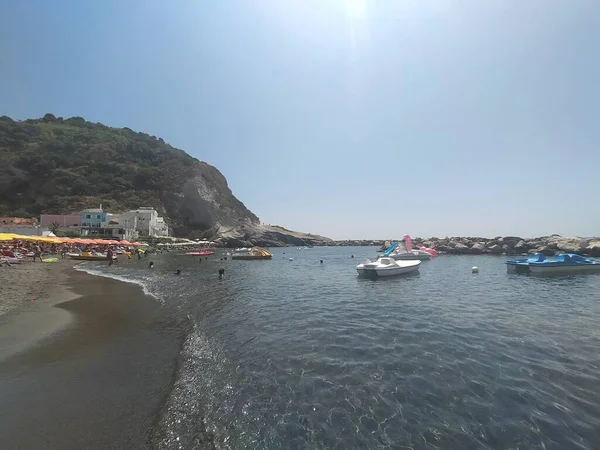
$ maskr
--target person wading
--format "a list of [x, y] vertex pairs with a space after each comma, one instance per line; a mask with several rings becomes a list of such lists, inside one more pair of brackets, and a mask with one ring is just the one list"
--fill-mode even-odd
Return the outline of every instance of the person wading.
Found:
[[107, 256], [109, 263], [108, 261], [109, 268], [113, 263], [113, 255], [114, 255], [113, 251], [111, 247], [109, 247], [107, 251]]

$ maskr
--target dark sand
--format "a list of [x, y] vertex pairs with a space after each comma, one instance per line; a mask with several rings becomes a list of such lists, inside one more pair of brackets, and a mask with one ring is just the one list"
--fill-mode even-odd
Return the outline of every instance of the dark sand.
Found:
[[156, 299], [144, 295], [140, 287], [75, 271], [67, 265], [62, 265], [57, 281], [46, 301], [36, 301], [0, 317], [0, 376], [0, 449], [150, 449], [150, 434], [161, 405], [169, 392], [181, 343], [181, 329]]

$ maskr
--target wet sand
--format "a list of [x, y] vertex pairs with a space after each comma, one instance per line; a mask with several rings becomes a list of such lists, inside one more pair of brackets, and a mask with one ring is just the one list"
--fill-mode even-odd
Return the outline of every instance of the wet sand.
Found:
[[[46, 285], [41, 298], [0, 317], [0, 383], [0, 448], [23, 449], [137, 449], [150, 448], [150, 434], [159, 409], [170, 389], [182, 338], [181, 328], [157, 300], [144, 295], [140, 287], [75, 271], [67, 264], [56, 264], [56, 268], [42, 269], [55, 271], [54, 286]], [[28, 295], [32, 288], [19, 288]]]

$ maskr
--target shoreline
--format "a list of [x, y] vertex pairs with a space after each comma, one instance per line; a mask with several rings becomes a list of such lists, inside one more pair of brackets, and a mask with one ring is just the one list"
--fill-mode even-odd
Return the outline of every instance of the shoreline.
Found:
[[[151, 448], [153, 435], [163, 406], [171, 391], [177, 373], [178, 359], [183, 340], [183, 329], [172, 314], [165, 310], [157, 299], [145, 294], [141, 286], [77, 270], [71, 261], [36, 265], [54, 267], [23, 267], [23, 274], [28, 273], [30, 284], [23, 282], [14, 289], [13, 299], [30, 292], [40, 292], [36, 301], [4, 302], [12, 307], [0, 316], [0, 379], [0, 402], [9, 414], [0, 414], [0, 435], [15, 448]], [[52, 275], [50, 283], [44, 285], [31, 276], [37, 269]], [[13, 273], [18, 281], [17, 268], [9, 267], [4, 272]], [[4, 279], [4, 292], [12, 286]]]

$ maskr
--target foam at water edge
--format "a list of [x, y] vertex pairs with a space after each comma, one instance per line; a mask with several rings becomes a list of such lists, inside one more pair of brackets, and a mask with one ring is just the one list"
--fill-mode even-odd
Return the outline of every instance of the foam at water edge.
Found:
[[106, 273], [86, 266], [84, 263], [74, 266], [74, 269], [80, 272], [83, 272], [93, 276], [98, 276], [115, 280], [127, 283], [135, 284], [141, 287], [145, 295], [150, 296], [162, 302], [164, 301], [149, 290], [149, 289], [143, 281], [125, 277], [119, 275]]

